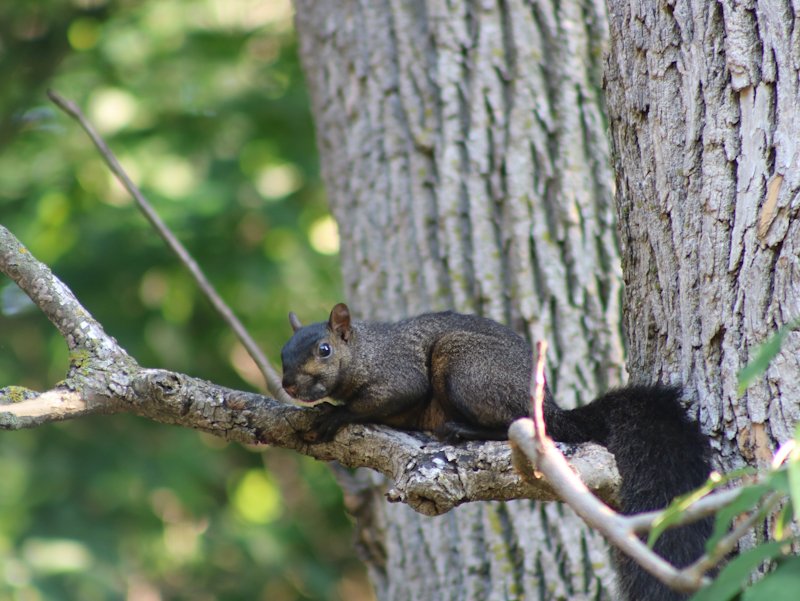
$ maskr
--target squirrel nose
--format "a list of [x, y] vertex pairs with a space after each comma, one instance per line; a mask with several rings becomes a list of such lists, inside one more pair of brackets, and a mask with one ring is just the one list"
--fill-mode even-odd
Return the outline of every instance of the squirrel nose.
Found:
[[291, 396], [294, 397], [296, 396], [297, 388], [296, 384], [290, 384], [292, 385], [287, 385], [283, 386], [284, 390]]

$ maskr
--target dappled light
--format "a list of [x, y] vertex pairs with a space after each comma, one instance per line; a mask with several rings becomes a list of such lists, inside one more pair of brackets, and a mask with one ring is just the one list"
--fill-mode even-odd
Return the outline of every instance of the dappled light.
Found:
[[332, 255], [338, 253], [339, 249], [339, 239], [338, 228], [335, 221], [329, 216], [325, 216], [315, 221], [311, 226], [309, 232], [309, 239], [312, 247], [318, 252], [325, 255]]
[[[261, 374], [109, 171], [83, 131], [47, 102], [48, 87], [79, 104], [126, 170], [275, 364], [289, 332], [288, 311], [313, 317], [342, 298], [335, 234], [319, 172], [316, 147], [288, 0], [147, 0], [117, 4], [103, 0], [65, 0], [43, 4], [3, 3], [0, 14], [0, 221], [65, 282], [103, 325], [142, 365], [175, 369], [237, 389], [263, 391]], [[68, 422], [0, 435], [0, 600], [126, 599], [130, 601], [239, 599], [328, 600], [371, 598], [371, 589], [351, 544], [351, 524], [344, 512], [341, 493], [325, 465], [275, 449], [248, 449], [207, 434], [167, 427], [127, 415]], [[11, 280], [0, 280], [0, 387], [15, 385], [43, 391], [65, 378], [70, 362], [80, 362], [50, 322], [25, 299]]]

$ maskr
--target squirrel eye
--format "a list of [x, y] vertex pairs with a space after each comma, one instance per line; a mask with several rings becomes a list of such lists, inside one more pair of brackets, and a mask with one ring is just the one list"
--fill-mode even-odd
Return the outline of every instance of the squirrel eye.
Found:
[[325, 358], [329, 357], [333, 351], [328, 343], [324, 343], [319, 346], [319, 353], [320, 357]]

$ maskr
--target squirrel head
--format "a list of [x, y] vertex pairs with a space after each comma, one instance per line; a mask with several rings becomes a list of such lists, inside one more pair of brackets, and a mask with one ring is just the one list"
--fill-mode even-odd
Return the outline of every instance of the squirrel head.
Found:
[[330, 395], [343, 379], [352, 355], [352, 333], [349, 310], [346, 304], [340, 302], [332, 309], [328, 322], [317, 322], [303, 327], [295, 313], [290, 313], [289, 319], [295, 333], [283, 347], [281, 353], [283, 369], [282, 385], [290, 396], [306, 402], [312, 402]]

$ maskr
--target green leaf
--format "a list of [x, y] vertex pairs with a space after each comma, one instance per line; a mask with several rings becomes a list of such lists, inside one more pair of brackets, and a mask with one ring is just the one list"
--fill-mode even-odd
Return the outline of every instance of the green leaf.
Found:
[[719, 474], [717, 478], [708, 480], [705, 484], [696, 490], [681, 496], [674, 499], [662, 514], [653, 521], [653, 525], [649, 534], [647, 544], [651, 549], [661, 534], [672, 524], [678, 522], [688, 508], [696, 502], [704, 497], [716, 487], [719, 479]]
[[[752, 571], [761, 565], [763, 561], [782, 555], [781, 547], [789, 542], [783, 542], [774, 542], [763, 545], [740, 555], [733, 559], [710, 585], [702, 589], [692, 597], [690, 601], [727, 601], [737, 595], [746, 583]], [[795, 589], [793, 599], [796, 600], [798, 595], [797, 589]]]
[[739, 372], [738, 376], [739, 384], [737, 393], [741, 397], [757, 376], [765, 372], [771, 360], [779, 353], [783, 343], [788, 333], [798, 327], [798, 323], [794, 322], [787, 325], [782, 328], [770, 339], [758, 348], [755, 358]]
[[760, 501], [763, 496], [773, 489], [767, 484], [750, 485], [743, 488], [741, 493], [732, 503], [721, 509], [717, 514], [713, 533], [706, 543], [706, 549], [709, 553], [713, 551], [719, 541], [729, 532], [731, 523], [734, 518], [742, 513], [751, 509]]
[[651, 530], [649, 534], [647, 544], [651, 549], [660, 535], [671, 525], [678, 522], [688, 508], [711, 492], [725, 485], [732, 480], [757, 473], [752, 467], [746, 467], [723, 475], [713, 471], [706, 483], [696, 490], [675, 498], [661, 515], [653, 521]]
[[[788, 471], [787, 475], [790, 495], [794, 509], [794, 514], [795, 520], [800, 519], [800, 447], [796, 443], [794, 448], [790, 453], [788, 459]], [[800, 440], [800, 424], [798, 424], [794, 434], [794, 441]]]
[[791, 522], [791, 518], [793, 503], [790, 499], [783, 508], [775, 524], [775, 539], [781, 541], [784, 537], [784, 528]]
[[766, 483], [766, 485], [771, 487], [772, 489], [786, 494], [790, 494], [790, 488], [788, 476], [788, 468], [783, 467], [771, 473]]
[[742, 601], [796, 601], [800, 595], [800, 557], [793, 557], [789, 558], [778, 558], [779, 565], [775, 571], [767, 575], [763, 579], [744, 591], [742, 597]]
[[771, 473], [764, 483], [743, 487], [742, 493], [730, 504], [720, 510], [717, 514], [713, 533], [706, 544], [706, 550], [710, 553], [721, 539], [727, 534], [730, 529], [732, 520], [737, 516], [755, 507], [764, 495], [773, 491], [777, 491], [788, 494], [789, 490], [786, 469], [781, 469]]

